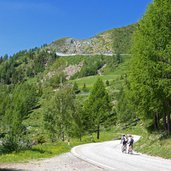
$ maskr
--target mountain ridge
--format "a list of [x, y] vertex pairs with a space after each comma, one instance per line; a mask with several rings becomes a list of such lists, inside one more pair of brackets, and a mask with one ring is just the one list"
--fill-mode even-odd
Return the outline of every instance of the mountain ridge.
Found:
[[100, 33], [92, 37], [85, 39], [80, 39], [69, 37], [65, 37], [57, 40], [49, 44], [46, 48], [50, 51], [54, 51], [60, 54], [74, 54], [78, 55], [87, 54], [106, 54], [111, 55], [114, 53], [128, 53], [131, 43], [131, 38], [137, 26], [137, 23], [134, 24], [118, 28], [111, 29]]

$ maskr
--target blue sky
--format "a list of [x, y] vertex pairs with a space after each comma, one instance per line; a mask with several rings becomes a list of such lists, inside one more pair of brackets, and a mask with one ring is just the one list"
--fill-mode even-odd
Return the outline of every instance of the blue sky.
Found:
[[110, 29], [128, 25], [137, 22], [143, 15], [148, 5], [153, 0], [0, 0], [0, 19], [1, 23], [0, 28], [0, 56], [6, 54], [11, 54], [15, 53], [20, 50], [32, 48], [41, 46], [42, 44], [49, 43], [57, 39], [64, 37], [71, 37], [83, 39], [88, 38], [100, 32]]

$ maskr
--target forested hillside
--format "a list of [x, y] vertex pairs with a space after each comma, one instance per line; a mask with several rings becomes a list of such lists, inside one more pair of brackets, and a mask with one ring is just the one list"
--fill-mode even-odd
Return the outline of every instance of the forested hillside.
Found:
[[[123, 79], [119, 73], [115, 74], [129, 57], [128, 55], [121, 55], [119, 54], [112, 56], [95, 55], [91, 56], [73, 56], [63, 57], [57, 56], [55, 52], [50, 52], [44, 47], [20, 52], [10, 57], [5, 56], [1, 58], [0, 71], [0, 90], [1, 88], [0, 110], [1, 134], [2, 152], [18, 151], [24, 149], [30, 148], [34, 143], [38, 143], [62, 141], [68, 141], [72, 138], [77, 137], [81, 140], [84, 135], [96, 133], [99, 140], [101, 130], [108, 129], [114, 125], [116, 121], [115, 105], [113, 105], [117, 99], [118, 90]], [[91, 105], [95, 102], [94, 106]], [[114, 86], [116, 83], [117, 87]], [[96, 101], [93, 100], [95, 97]]]

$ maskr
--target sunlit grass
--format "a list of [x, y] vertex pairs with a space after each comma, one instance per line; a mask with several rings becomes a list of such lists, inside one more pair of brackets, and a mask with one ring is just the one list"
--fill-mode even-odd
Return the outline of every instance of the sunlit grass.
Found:
[[95, 83], [96, 82], [98, 78], [100, 78], [105, 82], [106, 80], [111, 81], [116, 80], [117, 77], [118, 76], [111, 73], [110, 75], [106, 75], [98, 76], [98, 75], [86, 77], [80, 78], [79, 79], [71, 80], [71, 82], [76, 82], [78, 84], [79, 88], [81, 88], [85, 85], [83, 84], [86, 84], [86, 87], [90, 89], [91, 88], [92, 88]]
[[56, 143], [52, 144], [45, 144], [34, 146], [32, 149], [18, 152], [15, 152], [7, 154], [0, 155], [0, 163], [11, 163], [22, 162], [20, 161], [25, 162], [29, 160], [39, 159], [43, 158], [47, 158], [52, 157], [56, 155], [70, 151], [70, 146], [69, 146], [65, 143]]

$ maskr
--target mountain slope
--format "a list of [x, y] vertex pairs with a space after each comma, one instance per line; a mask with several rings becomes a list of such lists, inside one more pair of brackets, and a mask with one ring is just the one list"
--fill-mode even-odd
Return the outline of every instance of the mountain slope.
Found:
[[[119, 74], [115, 74], [116, 70], [120, 68], [121, 65], [129, 55], [115, 55], [111, 56], [101, 55], [93, 55], [93, 53], [111, 53], [113, 44], [112, 37], [117, 37], [119, 31], [114, 32], [115, 29], [100, 34], [90, 39], [80, 41], [77, 51], [73, 51], [79, 41], [76, 43], [67, 38], [60, 40], [47, 46], [44, 46], [40, 48], [36, 48], [19, 52], [9, 58], [3, 57], [0, 63], [0, 94], [2, 98], [0, 98], [0, 126], [1, 124], [0, 131], [6, 139], [17, 145], [10, 145], [12, 151], [20, 147], [20, 135], [17, 133], [12, 134], [14, 129], [15, 130], [20, 132], [24, 143], [27, 139], [29, 140], [26, 145], [30, 142], [50, 141], [52, 137], [49, 128], [51, 121], [48, 121], [49, 115], [54, 116], [60, 116], [56, 111], [52, 110], [52, 113], [49, 113], [51, 107], [57, 110], [53, 107], [54, 103], [56, 107], [55, 97], [58, 95], [59, 90], [73, 89], [75, 103], [77, 106], [73, 108], [82, 110], [82, 106], [78, 104], [83, 104], [87, 98], [93, 86], [94, 81], [100, 76], [103, 80], [111, 97], [113, 104], [115, 104], [116, 98], [115, 98], [118, 93], [118, 89], [123, 81], [121, 77], [122, 73], [119, 70]], [[73, 137], [83, 135], [79, 133], [80, 129], [79, 124], [83, 123], [81, 120], [75, 120], [80, 118], [82, 118], [82, 112], [78, 112], [79, 117], [73, 116], [71, 123], [68, 119], [67, 123], [74, 124], [70, 127], [72, 132], [70, 135]], [[91, 55], [80, 55], [61, 57], [55, 54], [59, 51], [65, 53], [76, 53], [85, 54], [89, 53]], [[114, 122], [116, 113], [112, 112], [109, 118], [105, 121], [108, 128]], [[132, 34], [132, 27], [126, 27], [120, 31], [129, 30], [128, 32]], [[54, 139], [56, 140], [61, 136], [57, 137], [58, 133], [54, 134]], [[21, 131], [19, 126], [14, 123], [19, 123], [23, 128]], [[7, 146], [5, 149], [9, 150], [8, 145], [8, 141], [5, 141]], [[55, 131], [58, 131], [58, 124], [56, 124]], [[92, 51], [85, 50], [91, 47]], [[12, 126], [8, 127], [10, 121]], [[13, 137], [13, 142], [9, 139]], [[83, 118], [84, 123], [85, 122], [86, 118]], [[86, 133], [87, 129], [82, 131]], [[65, 47], [66, 51], [62, 51]], [[82, 83], [78, 81], [82, 79]], [[68, 136], [66, 132], [64, 136]], [[1, 146], [0, 144], [0, 154], [1, 152]], [[98, 73], [100, 69], [101, 74]], [[23, 93], [26, 92], [27, 96]]]
[[130, 49], [131, 39], [132, 35], [136, 28], [137, 24], [133, 24], [128, 26], [114, 29], [103, 32], [91, 38], [83, 40], [81, 40], [73, 38], [63, 38], [53, 42], [49, 45], [46, 48], [50, 50], [53, 50], [59, 53], [70, 54], [104, 54], [123, 53], [128, 53], [129, 47]]

